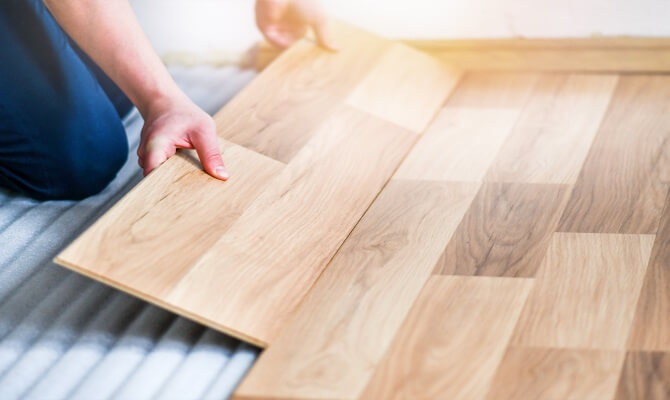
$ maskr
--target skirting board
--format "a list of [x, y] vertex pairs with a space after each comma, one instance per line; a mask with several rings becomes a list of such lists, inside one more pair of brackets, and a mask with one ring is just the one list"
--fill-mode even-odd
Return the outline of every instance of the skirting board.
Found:
[[[449, 64], [472, 70], [528, 71], [617, 72], [670, 72], [670, 38], [620, 37], [594, 37], [592, 38], [545, 39], [499, 39], [405, 40], [404, 42]], [[271, 62], [281, 52], [266, 42], [262, 42], [250, 51], [249, 62], [260, 71]]]

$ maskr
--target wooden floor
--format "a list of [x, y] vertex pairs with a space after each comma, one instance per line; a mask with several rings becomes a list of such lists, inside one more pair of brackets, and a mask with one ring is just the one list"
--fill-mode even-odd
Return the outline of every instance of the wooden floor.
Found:
[[427, 130], [344, 243], [289, 322], [256, 363], [237, 393], [238, 398], [364, 399], [666, 399], [670, 397], [670, 212], [667, 206], [670, 165], [670, 75], [527, 74], [474, 72], [466, 74]]
[[[225, 158], [235, 179], [215, 186], [185, 155], [171, 159], [58, 257], [59, 262], [183, 314], [267, 347], [236, 393], [239, 399], [670, 399], [670, 76], [459, 72], [403, 47], [350, 31], [359, 56], [328, 56], [303, 43], [271, 65], [252, 86], [218, 115]], [[310, 58], [310, 71], [296, 68]], [[347, 64], [346, 80], [340, 74]]]

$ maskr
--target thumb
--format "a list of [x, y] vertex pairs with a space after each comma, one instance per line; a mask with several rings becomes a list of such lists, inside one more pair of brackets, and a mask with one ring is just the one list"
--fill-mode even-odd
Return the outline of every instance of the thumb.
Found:
[[225, 180], [229, 179], [229, 174], [224, 165], [219, 149], [217, 137], [213, 132], [209, 133], [200, 132], [192, 137], [191, 141], [196, 150], [205, 171], [212, 176], [218, 179]]
[[144, 176], [148, 175], [148, 174], [168, 159], [171, 154], [174, 154], [175, 150], [174, 145], [164, 138], [159, 136], [150, 140], [146, 145], [144, 157], [140, 158], [142, 167], [143, 167]]

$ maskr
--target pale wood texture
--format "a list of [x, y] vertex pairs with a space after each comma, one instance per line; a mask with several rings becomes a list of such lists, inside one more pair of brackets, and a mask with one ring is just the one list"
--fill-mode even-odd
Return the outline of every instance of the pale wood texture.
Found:
[[555, 229], [570, 192], [569, 187], [558, 185], [486, 183], [482, 187], [438, 263], [435, 272], [441, 274], [505, 276], [516, 277], [533, 277], [544, 256], [551, 237]]
[[359, 30], [339, 24], [333, 26], [344, 50], [330, 53], [303, 39], [289, 50], [214, 117], [224, 144], [224, 157], [233, 174], [229, 182], [213, 180], [198, 170], [197, 163], [176, 156], [163, 165], [57, 258], [57, 262], [205, 324], [263, 347], [269, 344], [416, 141], [424, 126], [434, 117], [460, 78], [461, 73], [403, 45], [391, 43]]
[[445, 93], [450, 92], [457, 82], [453, 76], [460, 74], [455, 69], [446, 74], [446, 66], [426, 55], [402, 45], [395, 44], [385, 53], [375, 67], [371, 70], [348, 98], [347, 103], [378, 117], [397, 124], [417, 133], [424, 130], [446, 99]]
[[358, 29], [340, 24], [333, 24], [335, 34], [342, 47], [336, 56], [305, 40], [297, 43], [288, 51], [288, 55], [281, 58], [255, 79], [215, 116], [221, 137], [283, 162], [288, 162], [310, 138], [313, 132], [334, 107], [342, 103], [377, 63], [380, 58], [392, 45]]
[[639, 399], [652, 400], [664, 400], [670, 398], [670, 354], [661, 352], [630, 352], [627, 355], [619, 383], [615, 399], [618, 400]]
[[[434, 150], [425, 142], [432, 142], [442, 151], [466, 142], [468, 131], [454, 133], [443, 127], [443, 118], [457, 118], [461, 127], [466, 130], [466, 121], [479, 127], [487, 124], [476, 119], [490, 117], [509, 125], [524, 103], [524, 93], [528, 93], [537, 78], [510, 75], [500, 79], [483, 74], [489, 84], [482, 85], [474, 75], [457, 87], [455, 97], [462, 91], [466, 91], [457, 104], [452, 105], [450, 99], [438, 119], [420, 139], [389, 183], [363, 217], [282, 331], [260, 358], [237, 392], [239, 398], [349, 399], [357, 397], [363, 390], [430, 274], [443, 250], [476, 194], [480, 183], [447, 181], [440, 168], [449, 168], [451, 161], [443, 156], [428, 168], [415, 165], [425, 162], [424, 152]], [[485, 156], [478, 152], [478, 147], [470, 144], [461, 151], [484, 170], [493, 157], [492, 153]], [[480, 103], [474, 94], [481, 90], [487, 93]]]
[[527, 73], [467, 72], [459, 83], [456, 90], [449, 98], [446, 105], [450, 107], [472, 107], [521, 109], [526, 103], [529, 96], [541, 75]]
[[637, 307], [631, 333], [628, 344], [628, 349], [655, 351], [670, 351], [670, 234], [670, 198], [668, 198], [652, 252]]
[[492, 166], [486, 179], [490, 181], [507, 182], [546, 183], [569, 184], [575, 181], [608, 105], [617, 81], [617, 76], [583, 75], [546, 75], [540, 79], [522, 112], [519, 120]]
[[196, 310], [199, 315], [222, 329], [229, 326], [265, 343], [270, 343], [285, 320], [301, 300], [347, 235], [380, 190], [413, 142], [414, 136], [398, 126], [372, 118], [366, 113], [346, 107], [331, 116], [322, 127], [270, 185], [247, 209], [174, 287], [166, 300], [185, 309]]
[[670, 112], [670, 76], [653, 76], [622, 76], [609, 110], [595, 139], [562, 219], [559, 230], [573, 232], [630, 233], [652, 234], [656, 232], [665, 198], [668, 192], [667, 173], [670, 163], [668, 156], [670, 152], [670, 120], [666, 117]]
[[57, 261], [79, 271], [147, 298], [161, 299], [168, 294], [171, 286], [185, 275], [200, 255], [211, 247], [222, 233], [226, 231], [261, 192], [266, 185], [281, 171], [283, 164], [262, 155], [222, 140], [221, 149], [232, 177], [226, 184], [212, 179], [200, 167], [195, 155], [183, 152], [167, 161], [157, 172], [141, 182], [95, 223], [58, 256]]
[[264, 352], [238, 391], [239, 396], [266, 398], [273, 397], [318, 399], [354, 398], [361, 392], [431, 272], [438, 257], [476, 193], [477, 185], [448, 183], [392, 180], [357, 226], [298, 310], [294, 319], [289, 322], [270, 348]]
[[361, 398], [368, 399], [482, 399], [488, 391], [488, 384], [493, 377], [532, 284], [531, 279], [486, 278], [476, 277], [434, 276], [428, 281], [403, 325], [398, 331], [393, 343], [380, 364]]
[[557, 233], [553, 237], [536, 277], [536, 283], [529, 297], [512, 340], [512, 344], [527, 346], [609, 349], [625, 349], [627, 339], [650, 254], [654, 235], [628, 235]]
[[509, 347], [502, 361], [487, 398], [491, 400], [502, 399], [536, 400], [547, 399], [570, 399], [591, 400], [612, 399], [616, 389], [625, 353], [621, 351], [570, 349], [530, 348]]
[[416, 179], [477, 182], [481, 181], [491, 162], [514, 125], [518, 116], [518, 111], [513, 109], [477, 108], [461, 108], [449, 107], [442, 110], [424, 135], [424, 139], [419, 142], [395, 175], [398, 179]]

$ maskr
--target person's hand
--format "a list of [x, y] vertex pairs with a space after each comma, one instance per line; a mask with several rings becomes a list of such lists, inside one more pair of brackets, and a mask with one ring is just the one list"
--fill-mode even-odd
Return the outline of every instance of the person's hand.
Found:
[[137, 151], [139, 165], [143, 168], [145, 176], [169, 158], [174, 155], [177, 148], [195, 149], [206, 172], [218, 179], [226, 180], [229, 176], [225, 168], [219, 149], [215, 124], [212, 118], [183, 95], [165, 100], [160, 100], [149, 108], [141, 135], [141, 140]]
[[256, 22], [261, 32], [269, 42], [281, 48], [286, 48], [305, 35], [309, 27], [313, 29], [318, 44], [329, 50], [336, 50], [336, 46], [331, 37], [329, 30], [328, 20], [320, 4], [315, 0], [257, 0], [255, 5], [256, 15]]

